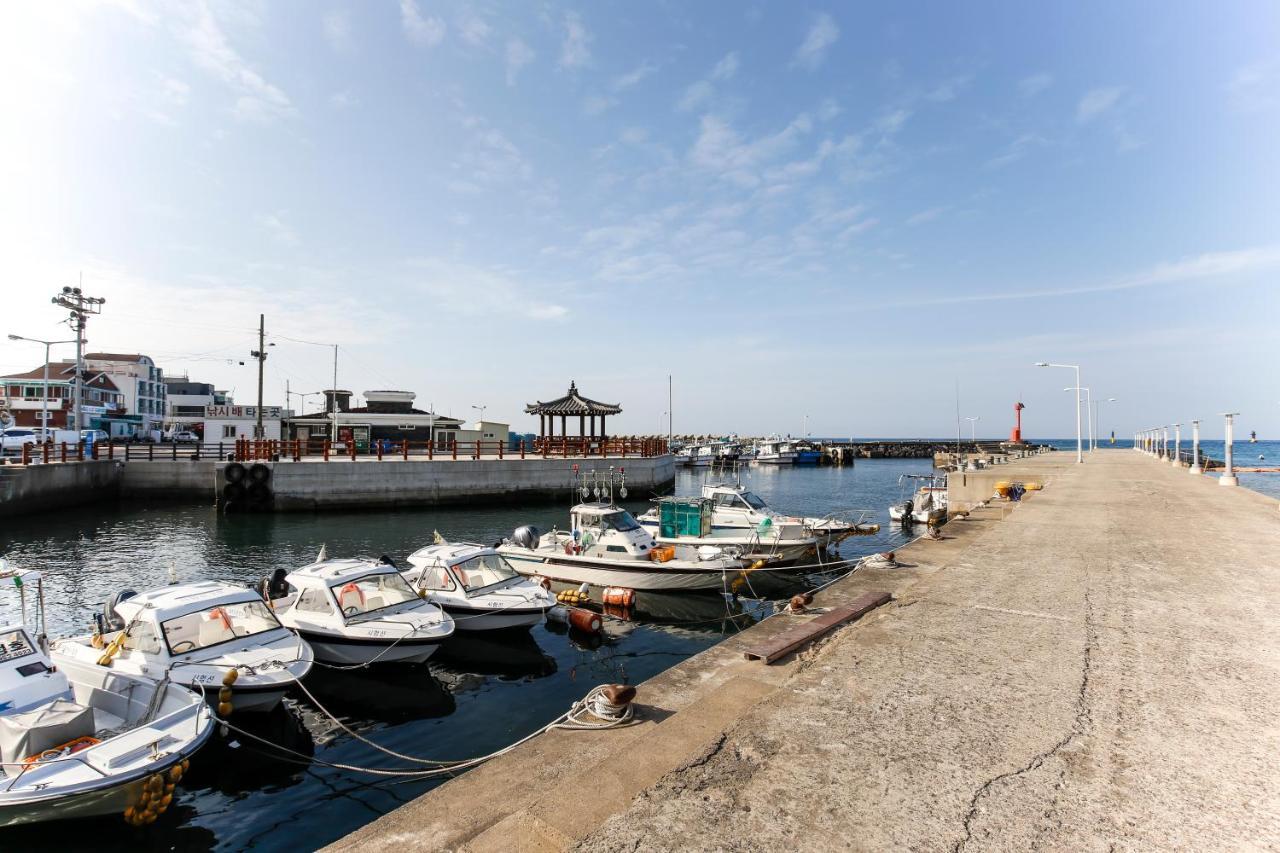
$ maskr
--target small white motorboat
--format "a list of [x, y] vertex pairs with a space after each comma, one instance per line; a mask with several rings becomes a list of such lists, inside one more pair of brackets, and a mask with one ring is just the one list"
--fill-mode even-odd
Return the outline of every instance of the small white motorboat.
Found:
[[350, 559], [323, 560], [288, 573], [281, 570], [264, 582], [264, 595], [282, 624], [295, 631], [310, 645], [319, 660], [337, 664], [358, 665], [380, 662], [422, 662], [429, 658], [454, 631], [454, 621], [436, 605], [418, 595], [395, 566], [388, 562]]
[[239, 673], [233, 685], [232, 707], [237, 712], [270, 710], [282, 699], [287, 689], [310, 671], [314, 655], [307, 642], [286, 629], [256, 591], [216, 580], [166, 586], [139, 594], [124, 589], [105, 603], [98, 633], [54, 641], [53, 657], [94, 664], [103, 659], [111, 671], [177, 683], [206, 694], [215, 703], [224, 678], [231, 669]]
[[411, 568], [405, 570], [404, 576], [411, 586], [452, 617], [458, 631], [482, 631], [515, 628], [528, 628], [541, 622], [546, 612], [556, 602], [548, 590], [524, 577], [496, 549], [473, 543], [437, 543], [422, 548], [407, 557]]
[[889, 506], [889, 516], [892, 521], [908, 525], [914, 523], [937, 524], [946, 520], [948, 502], [945, 481], [941, 486], [937, 482], [938, 478], [933, 475], [914, 475], [904, 474], [899, 477], [900, 487], [917, 482], [923, 482], [908, 499], [904, 496], [900, 503]]
[[[188, 767], [187, 758], [204, 745], [214, 731], [215, 716], [199, 695], [170, 681], [159, 682], [49, 653], [44, 632], [43, 598], [39, 573], [14, 569], [0, 559], [0, 580], [15, 582], [22, 593], [23, 622], [0, 628], [0, 827], [61, 819], [119, 815], [135, 826], [151, 822], [171, 804], [173, 787]], [[33, 584], [37, 589], [39, 630], [26, 619], [25, 590]], [[49, 844], [59, 848], [66, 840]]]
[[756, 443], [754, 461], [763, 464], [794, 464], [798, 455], [793, 443], [789, 440], [779, 439], [776, 435]]

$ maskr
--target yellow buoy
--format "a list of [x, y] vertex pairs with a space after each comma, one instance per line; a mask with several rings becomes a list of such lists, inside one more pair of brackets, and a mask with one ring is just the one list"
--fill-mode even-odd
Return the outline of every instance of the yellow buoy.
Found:
[[227, 687], [232, 687], [238, 678], [238, 669], [232, 668], [227, 671], [222, 680], [222, 684]]
[[1002, 497], [1007, 497], [1012, 484], [1007, 481], [998, 481], [994, 487], [996, 494]]
[[1034, 491], [1042, 489], [1042, 484], [1038, 482], [1031, 481], [1024, 484], [1024, 488], [1029, 491]]
[[227, 702], [220, 702], [217, 709], [220, 716], [226, 717], [232, 713], [233, 707], [231, 703]]

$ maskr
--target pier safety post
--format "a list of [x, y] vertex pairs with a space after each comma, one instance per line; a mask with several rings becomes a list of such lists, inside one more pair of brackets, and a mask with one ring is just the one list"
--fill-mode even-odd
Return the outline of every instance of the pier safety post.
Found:
[[1171, 464], [1176, 468], [1179, 464], [1180, 440], [1180, 423], [1175, 423], [1173, 426], [1175, 431], [1174, 436], [1174, 446]]
[[1169, 457], [1169, 427], [1166, 425], [1162, 427], [1162, 451], [1161, 458], [1167, 460]]
[[1233, 417], [1240, 413], [1223, 413], [1225, 420], [1224, 449], [1224, 456], [1225, 470], [1219, 481], [1220, 486], [1238, 486], [1238, 480], [1234, 473], [1232, 453], [1233, 435]]
[[1191, 465], [1188, 471], [1192, 474], [1200, 474], [1202, 469], [1199, 460], [1199, 420], [1192, 420], [1192, 426], [1193, 444]]

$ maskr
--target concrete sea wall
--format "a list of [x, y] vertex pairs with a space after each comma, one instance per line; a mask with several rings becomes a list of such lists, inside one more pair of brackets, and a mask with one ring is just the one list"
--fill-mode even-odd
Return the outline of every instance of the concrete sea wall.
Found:
[[[333, 509], [359, 509], [536, 500], [566, 500], [576, 479], [574, 469], [584, 472], [624, 469], [628, 491], [637, 497], [669, 490], [675, 479], [674, 459], [670, 456], [652, 458], [562, 459], [551, 458], [411, 461], [334, 461], [262, 463], [272, 471], [268, 483], [272, 494], [271, 509], [278, 511], [299, 511]], [[215, 477], [220, 490], [225, 482], [225, 470], [231, 463], [216, 463]]]
[[119, 491], [122, 474], [122, 463], [115, 461], [86, 461], [79, 462], [0, 467], [0, 517], [7, 517], [115, 499]]
[[214, 499], [218, 485], [216, 480], [215, 461], [208, 459], [194, 460], [181, 459], [177, 460], [136, 461], [123, 463], [119, 494], [123, 497], [168, 497], [210, 501]]

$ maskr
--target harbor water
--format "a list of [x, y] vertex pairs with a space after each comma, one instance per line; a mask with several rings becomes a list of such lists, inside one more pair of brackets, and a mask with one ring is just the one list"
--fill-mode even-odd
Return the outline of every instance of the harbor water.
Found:
[[[488, 754], [543, 726], [598, 683], [639, 683], [773, 612], [768, 601], [747, 593], [735, 601], [719, 593], [646, 595], [627, 619], [606, 618], [603, 638], [559, 632], [546, 623], [522, 634], [456, 636], [425, 665], [390, 665], [346, 672], [316, 668], [304, 683], [314, 699], [296, 692], [273, 714], [245, 715], [235, 722], [274, 747], [237, 733], [218, 737], [197, 756], [172, 805], [154, 825], [136, 830], [117, 819], [92, 820], [61, 831], [59, 846], [106, 849], [265, 850], [313, 849], [338, 838], [441, 782], [389, 779], [337, 769], [332, 764], [404, 769], [407, 765], [358, 741], [344, 727], [397, 752], [422, 758], [459, 759]], [[494, 542], [523, 523], [546, 529], [567, 523], [570, 498], [568, 487], [561, 505], [426, 509], [389, 512], [220, 516], [213, 507], [193, 505], [130, 505], [89, 507], [7, 521], [0, 530], [0, 553], [20, 568], [42, 570], [52, 637], [87, 632], [105, 597], [123, 588], [141, 590], [179, 581], [215, 578], [251, 584], [278, 568], [291, 569], [312, 562], [323, 545], [329, 557], [388, 555], [398, 563], [439, 533], [451, 540]], [[839, 549], [844, 558], [896, 548], [909, 538], [888, 523], [887, 506], [901, 500], [899, 474], [930, 472], [930, 460], [863, 460], [849, 467], [742, 467], [743, 483], [781, 513], [816, 515], [865, 507], [882, 526], [878, 535], [847, 540]], [[50, 827], [39, 825], [0, 831], [0, 850], [47, 849]], [[678, 473], [677, 493], [695, 494], [707, 473], [698, 468]], [[0, 596], [0, 622], [17, 620], [17, 595], [6, 589]], [[647, 508], [647, 496], [632, 495], [626, 506], [637, 513]]]

